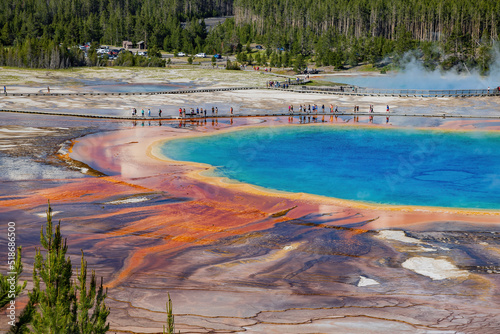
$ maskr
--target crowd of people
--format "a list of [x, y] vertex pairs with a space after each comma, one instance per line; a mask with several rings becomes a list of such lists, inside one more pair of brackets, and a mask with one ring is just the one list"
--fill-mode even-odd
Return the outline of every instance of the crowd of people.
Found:
[[[299, 123], [303, 124], [308, 123], [326, 122], [328, 121], [324, 119], [326, 114], [321, 115], [321, 121], [319, 118], [320, 115], [316, 114], [305, 114], [303, 115], [299, 115]], [[334, 122], [333, 121], [337, 122], [339, 115], [340, 114], [331, 114], [330, 117], [330, 122]], [[293, 123], [295, 118], [294, 116], [290, 116], [289, 115], [288, 120], [289, 123]], [[359, 116], [354, 116], [353, 118], [353, 122], [355, 123], [359, 122]], [[373, 123], [374, 119], [374, 115], [370, 115], [369, 118], [369, 123]], [[391, 116], [386, 116], [386, 123], [389, 123], [390, 117]], [[349, 122], [349, 120], [346, 121]]]
[[[203, 117], [218, 116], [219, 112], [218, 107], [211, 106], [211, 113], [209, 109], [201, 107], [197, 107], [196, 109], [192, 107], [187, 109], [180, 107], [178, 111], [179, 118], [194, 117]], [[325, 114], [325, 106], [323, 103], [320, 108], [317, 104], [311, 104], [305, 105], [299, 104], [298, 111], [301, 115], [302, 113], [309, 114], [316, 114], [320, 113]], [[338, 105], [329, 104], [329, 113], [336, 114], [340, 112]], [[288, 109], [289, 114], [294, 114], [294, 105], [289, 104]], [[357, 113], [360, 112], [360, 107], [356, 104], [353, 109], [353, 113]], [[368, 113], [374, 113], [374, 106], [369, 104]], [[138, 116], [138, 112], [136, 108], [132, 108], [132, 116]], [[150, 107], [147, 110], [147, 117], [153, 117]], [[229, 114], [234, 116], [234, 111], [233, 107], [229, 107]], [[140, 116], [145, 117], [146, 113], [145, 109], [141, 109]], [[161, 118], [162, 116], [162, 111], [160, 108], [158, 111], [158, 117]], [[386, 110], [388, 114], [390, 110], [389, 105], [387, 105]]]
[[[298, 108], [299, 113], [314, 114], [315, 114], [319, 113], [320, 107], [319, 108], [317, 104], [310, 105], [312, 104], [304, 105], [300, 104]], [[339, 109], [337, 105], [330, 104], [329, 107], [329, 112], [332, 113], [339, 113]], [[288, 109], [289, 113], [292, 114], [294, 113], [294, 106], [289, 104]], [[354, 105], [353, 112], [356, 113], [360, 112], [360, 108], [358, 105]], [[374, 111], [374, 107], [373, 105], [369, 105], [368, 113], [373, 113]], [[325, 113], [325, 104], [321, 105], [321, 113]], [[389, 105], [387, 105], [387, 107], [386, 111], [389, 112]]]
[[[209, 109], [197, 107], [195, 110], [193, 107], [187, 109], [180, 107], [178, 110], [179, 116], [180, 118], [193, 117], [206, 117], [210, 116], [209, 113]], [[132, 112], [132, 116], [140, 116], [144, 117], [146, 116], [146, 112], [144, 108], [141, 111], [139, 115], [137, 109], [133, 107]], [[211, 116], [218, 116], [219, 111], [217, 107], [211, 107]], [[147, 117], [156, 117], [152, 113], [149, 107], [147, 110]], [[230, 115], [234, 115], [234, 111], [233, 107], [230, 107], [229, 112]], [[161, 118], [162, 116], [162, 111], [160, 108], [158, 111], [158, 117]]]
[[266, 81], [266, 87], [271, 88], [279, 88], [288, 89], [289, 87], [289, 83], [287, 82], [272, 81], [268, 81], [267, 83]]
[[[137, 110], [138, 109], [134, 108], [132, 110], [132, 116], [137, 116], [138, 114]], [[148, 116], [148, 117], [152, 117], [151, 109], [149, 107], [147, 112]], [[141, 111], [141, 116], [144, 117], [145, 115], [145, 111], [143, 108]], [[162, 111], [160, 108], [158, 112], [158, 117], [161, 117]]]

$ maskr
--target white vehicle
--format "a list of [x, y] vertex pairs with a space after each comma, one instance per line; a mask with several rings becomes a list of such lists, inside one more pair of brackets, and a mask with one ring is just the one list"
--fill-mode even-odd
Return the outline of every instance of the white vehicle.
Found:
[[177, 55], [179, 57], [183, 57], [187, 55], [183, 52], [178, 52]]
[[101, 46], [97, 51], [96, 50], [97, 54], [104, 54], [109, 52], [109, 46]]
[[204, 53], [199, 53], [194, 56], [197, 58], [205, 58], [206, 56], [206, 54]]

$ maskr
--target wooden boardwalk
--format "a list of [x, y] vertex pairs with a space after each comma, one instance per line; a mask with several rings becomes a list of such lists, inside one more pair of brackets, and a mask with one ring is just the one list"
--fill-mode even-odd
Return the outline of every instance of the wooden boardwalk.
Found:
[[69, 93], [6, 93], [0, 94], [0, 97], [5, 96], [32, 97], [42, 96], [45, 97], [70, 96], [122, 96], [145, 95], [171, 95], [230, 91], [253, 90], [267, 90], [288, 91], [300, 93], [327, 94], [332, 95], [362, 96], [385, 97], [421, 97], [425, 98], [440, 97], [457, 97], [455, 98], [474, 97], [500, 96], [500, 92], [497, 88], [489, 90], [485, 89], [467, 90], [439, 90], [379, 89], [365, 88], [350, 86], [342, 86], [345, 88], [335, 87], [324, 87], [304, 86], [302, 83], [298, 84], [291, 81], [289, 88], [275, 87], [256, 87], [258, 86], [247, 87], [200, 88], [194, 89], [164, 91], [146, 92], [91, 92]]
[[448, 90], [425, 90], [403, 89], [379, 89], [355, 87], [346, 87], [342, 90], [338, 87], [319, 87], [302, 86], [298, 87], [291, 87], [285, 90], [292, 90], [299, 93], [312, 93], [321, 94], [344, 95], [360, 96], [383, 97], [399, 97], [403, 98], [408, 97], [435, 98], [440, 98], [451, 97], [458, 98], [477, 97], [500, 96], [500, 92], [497, 88], [489, 90], [488, 89]]
[[471, 115], [445, 114], [441, 113], [431, 114], [399, 113], [371, 113], [359, 112], [355, 113], [351, 112], [341, 113], [284, 113], [280, 112], [276, 113], [254, 114], [222, 114], [213, 116], [209, 115], [205, 117], [200, 115], [183, 117], [168, 115], [160, 117], [156, 116], [130, 116], [85, 114], [67, 113], [44, 111], [12, 110], [8, 110], [2, 109], [0, 112], [11, 113], [16, 113], [57, 116], [74, 117], [94, 119], [127, 120], [160, 120], [169, 121], [211, 119], [227, 119], [234, 118], [257, 117], [310, 117], [315, 116], [319, 117], [328, 116], [354, 116], [393, 117], [413, 117], [436, 118], [482, 119], [500, 119], [500, 115]]
[[186, 94], [212, 92], [231, 91], [246, 90], [267, 89], [260, 87], [226, 87], [224, 88], [202, 88], [198, 89], [178, 90], [167, 91], [145, 92], [92, 92], [70, 93], [6, 93], [0, 95], [1, 96], [18, 96], [25, 97], [42, 96], [46, 97], [63, 96], [121, 96], [144, 95], [165, 95]]

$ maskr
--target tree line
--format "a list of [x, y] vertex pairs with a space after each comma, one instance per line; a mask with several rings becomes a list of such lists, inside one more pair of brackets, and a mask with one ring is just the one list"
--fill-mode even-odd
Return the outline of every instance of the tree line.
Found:
[[[210, 0], [146, 0], [7, 0], [0, 3], [0, 45], [4, 46], [0, 56], [0, 65], [54, 68], [88, 65], [100, 65], [99, 61], [85, 61], [79, 51], [70, 47], [87, 42], [118, 45], [124, 40], [145, 41], [148, 48], [172, 52], [237, 54], [243, 51], [242, 46], [250, 42], [263, 44], [272, 53], [265, 56], [268, 60], [275, 53], [275, 58], [283, 57], [280, 52], [287, 51], [287, 57], [295, 61], [299, 55], [318, 66], [329, 65], [339, 68], [364, 62], [377, 63], [389, 56], [398, 63], [406, 52], [413, 50], [416, 57], [423, 60], [427, 67], [441, 66], [446, 69], [454, 66], [477, 67], [486, 73], [491, 62], [491, 47], [498, 38], [500, 19], [500, 2], [481, 0]], [[209, 31], [205, 24], [204, 17], [235, 15]], [[128, 59], [117, 64], [145, 65], [141, 61]], [[161, 62], [155, 60], [153, 66], [162, 66]]]
[[334, 65], [367, 62], [375, 63], [387, 56], [401, 56], [411, 50], [418, 50], [416, 56], [433, 68], [438, 63], [446, 69], [464, 63], [472, 67], [479, 66], [483, 70], [487, 70], [493, 42], [498, 40], [500, 9], [500, 2], [480, 0], [339, 0], [335, 1], [295, 0], [280, 1], [270, 0], [234, 0], [236, 26], [246, 27], [246, 37], [273, 47], [282, 47], [296, 54], [308, 55], [314, 53], [320, 64]]

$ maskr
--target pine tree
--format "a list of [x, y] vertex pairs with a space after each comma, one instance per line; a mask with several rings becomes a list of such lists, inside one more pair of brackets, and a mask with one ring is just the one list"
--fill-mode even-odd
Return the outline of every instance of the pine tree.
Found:
[[[0, 309], [6, 305], [17, 296], [18, 296], [25, 287], [27, 283], [26, 281], [21, 285], [18, 284], [20, 274], [22, 273], [23, 268], [21, 260], [21, 256], [22, 248], [18, 246], [15, 258], [11, 264], [10, 262], [8, 267], [9, 275], [4, 275], [0, 272]], [[14, 290], [11, 290], [11, 287], [14, 287]]]
[[[75, 288], [78, 299], [77, 306], [78, 311], [77, 320], [74, 327], [74, 332], [83, 334], [106, 333], [109, 329], [109, 324], [106, 324], [106, 319], [110, 312], [104, 303], [107, 293], [104, 291], [102, 279], [99, 287], [96, 292], [96, 284], [95, 271], [92, 270], [89, 288], [87, 290], [87, 263], [84, 258], [83, 252], [82, 250], [81, 263], [81, 267], [78, 273], [78, 284]], [[89, 313], [93, 310], [92, 314]]]
[[302, 54], [299, 54], [295, 60], [294, 65], [294, 71], [298, 72], [302, 72], [306, 67], [306, 64], [304, 58]]
[[[47, 213], [47, 222], [45, 233], [42, 225], [41, 232], [41, 245], [47, 252], [45, 258], [39, 248], [36, 251], [33, 275], [34, 288], [30, 294], [30, 301], [33, 300], [36, 307], [31, 323], [32, 328], [35, 333], [55, 333], [66, 332], [76, 320], [76, 310], [74, 309], [76, 297], [71, 283], [72, 267], [70, 257], [66, 258], [67, 248], [66, 240], [63, 240], [60, 230], [60, 221], [54, 232], [52, 221], [52, 210], [50, 204]], [[41, 282], [45, 283], [45, 289], [42, 289]]]
[[166, 304], [167, 316], [167, 323], [166, 327], [164, 324], [163, 329], [163, 334], [175, 334], [175, 327], [173, 311], [172, 305], [172, 301], [170, 297], [170, 294], [168, 294], [168, 300]]
[[49, 202], [47, 213], [47, 226], [41, 228], [40, 237], [44, 253], [40, 249], [36, 249], [35, 261], [33, 272], [33, 289], [29, 294], [29, 301], [15, 326], [11, 328], [10, 333], [49, 333], [104, 334], [110, 328], [106, 321], [110, 311], [103, 302], [106, 297], [102, 284], [97, 288], [94, 270], [92, 273], [89, 287], [87, 290], [87, 265], [82, 252], [81, 267], [78, 272], [77, 285], [72, 279], [72, 266], [70, 257], [65, 258], [68, 248], [66, 240], [62, 238], [59, 222], [54, 231], [52, 220], [52, 210]]

